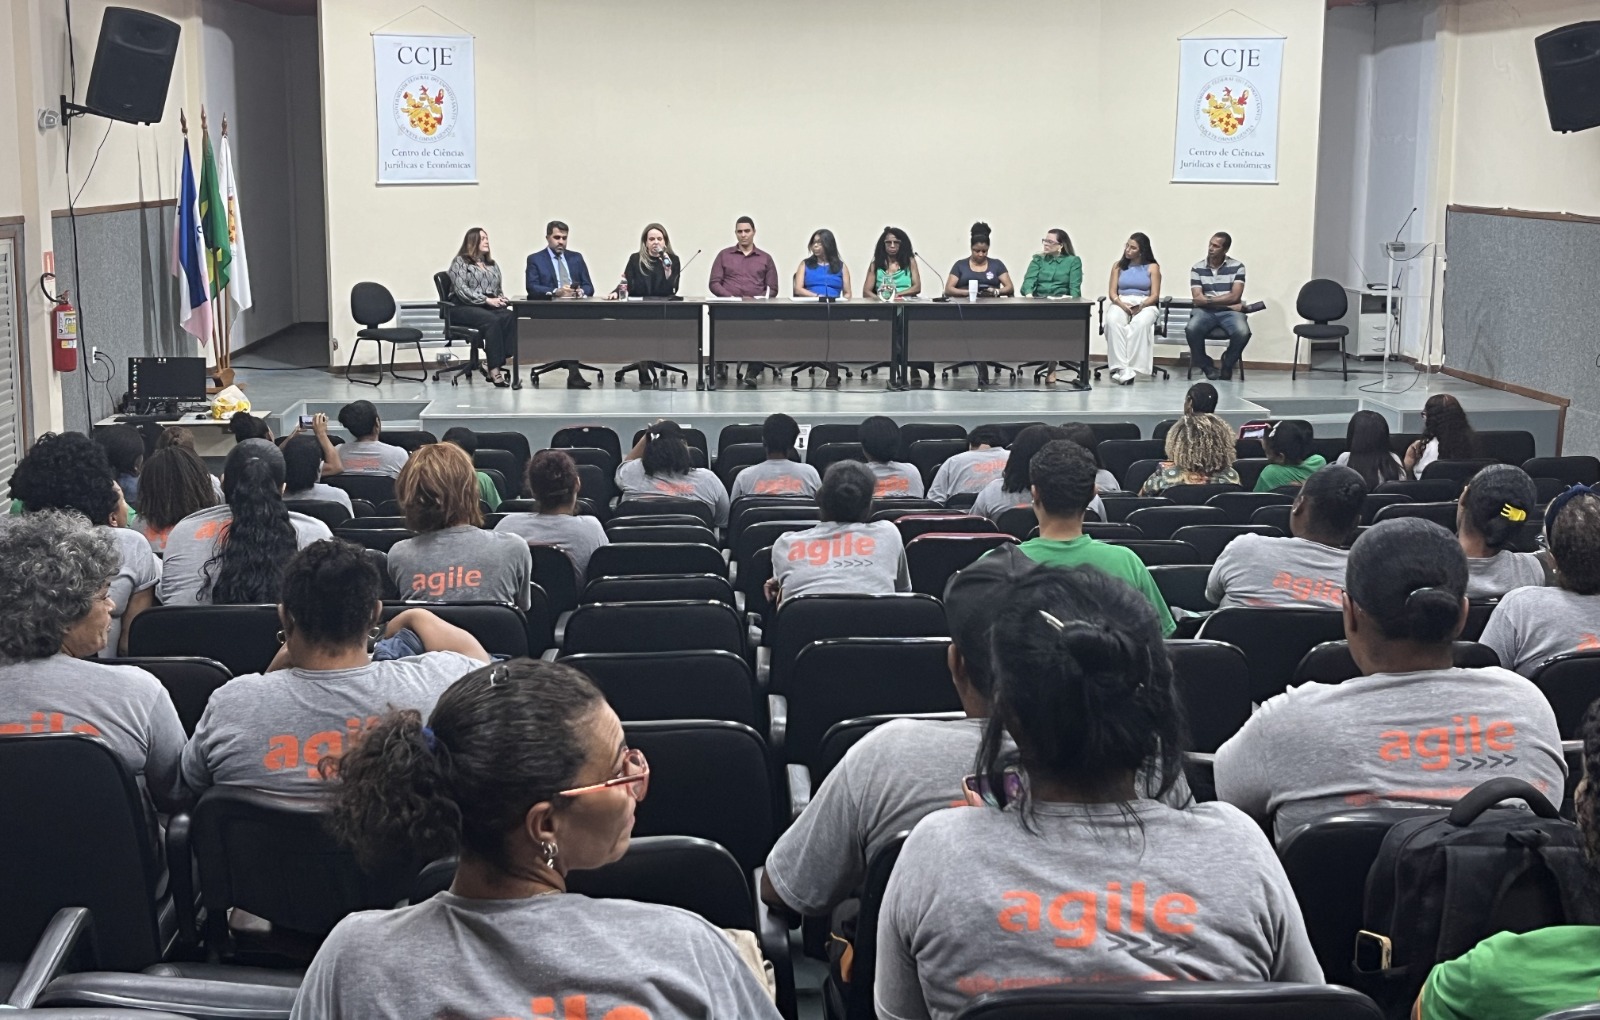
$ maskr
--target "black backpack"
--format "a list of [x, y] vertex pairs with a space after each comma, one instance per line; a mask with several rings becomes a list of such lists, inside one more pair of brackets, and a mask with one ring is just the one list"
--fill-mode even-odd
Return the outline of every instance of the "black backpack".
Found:
[[[1397, 1020], [1406, 1019], [1433, 965], [1464, 954], [1490, 935], [1505, 931], [1522, 933], [1553, 925], [1595, 923], [1596, 913], [1589, 903], [1589, 873], [1579, 827], [1563, 819], [1545, 796], [1523, 780], [1505, 777], [1484, 782], [1459, 800], [1447, 814], [1423, 815], [1401, 821], [1388, 830], [1366, 880], [1362, 928], [1355, 941], [1355, 983]], [[1494, 806], [1506, 799], [1524, 800], [1531, 810]]]

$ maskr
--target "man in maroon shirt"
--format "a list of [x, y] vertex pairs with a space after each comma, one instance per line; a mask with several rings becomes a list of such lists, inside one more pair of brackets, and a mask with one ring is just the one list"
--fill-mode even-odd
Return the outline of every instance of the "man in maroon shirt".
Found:
[[[776, 297], [779, 287], [779, 277], [776, 265], [769, 254], [754, 246], [755, 226], [751, 217], [741, 216], [736, 222], [735, 233], [737, 243], [719, 252], [714, 261], [710, 272], [709, 289], [714, 296], [749, 299]], [[744, 382], [745, 388], [753, 388], [762, 366], [753, 362], [747, 365]]]

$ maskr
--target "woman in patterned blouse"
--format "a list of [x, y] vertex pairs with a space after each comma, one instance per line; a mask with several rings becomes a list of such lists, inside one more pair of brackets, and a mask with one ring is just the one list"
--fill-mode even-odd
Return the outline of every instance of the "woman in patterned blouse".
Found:
[[517, 315], [503, 292], [501, 270], [491, 255], [489, 235], [485, 229], [476, 227], [467, 231], [461, 249], [451, 262], [449, 273], [458, 305], [453, 316], [457, 323], [481, 330], [486, 362], [485, 376], [497, 387], [506, 388], [511, 381], [503, 367], [516, 342]]

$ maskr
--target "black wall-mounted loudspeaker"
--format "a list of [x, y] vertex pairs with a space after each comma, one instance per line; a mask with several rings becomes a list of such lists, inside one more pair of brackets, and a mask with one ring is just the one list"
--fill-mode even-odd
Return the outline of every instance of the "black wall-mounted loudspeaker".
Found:
[[1589, 21], [1565, 26], [1540, 35], [1534, 41], [1551, 128], [1562, 133], [1600, 126], [1600, 21]]
[[159, 123], [162, 117], [181, 29], [177, 23], [147, 12], [123, 7], [109, 7], [105, 9], [84, 106], [95, 113], [111, 119], [134, 123]]

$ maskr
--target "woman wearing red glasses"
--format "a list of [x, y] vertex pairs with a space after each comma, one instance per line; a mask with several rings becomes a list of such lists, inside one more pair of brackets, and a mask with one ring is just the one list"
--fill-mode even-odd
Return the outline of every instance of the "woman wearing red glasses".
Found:
[[566, 874], [615, 862], [627, 850], [636, 804], [645, 796], [650, 772], [642, 753], [626, 746], [620, 721], [591, 681], [571, 667], [523, 659], [477, 669], [446, 690], [425, 724], [417, 711], [390, 713], [338, 762], [334, 828], [365, 862], [460, 855], [451, 889], [405, 909], [359, 913], [342, 920], [324, 943], [301, 986], [292, 1015], [300, 1020], [458, 1016], [527, 1016], [610, 1017], [778, 1018], [775, 1007], [725, 935], [700, 917], [676, 908], [566, 894]]

